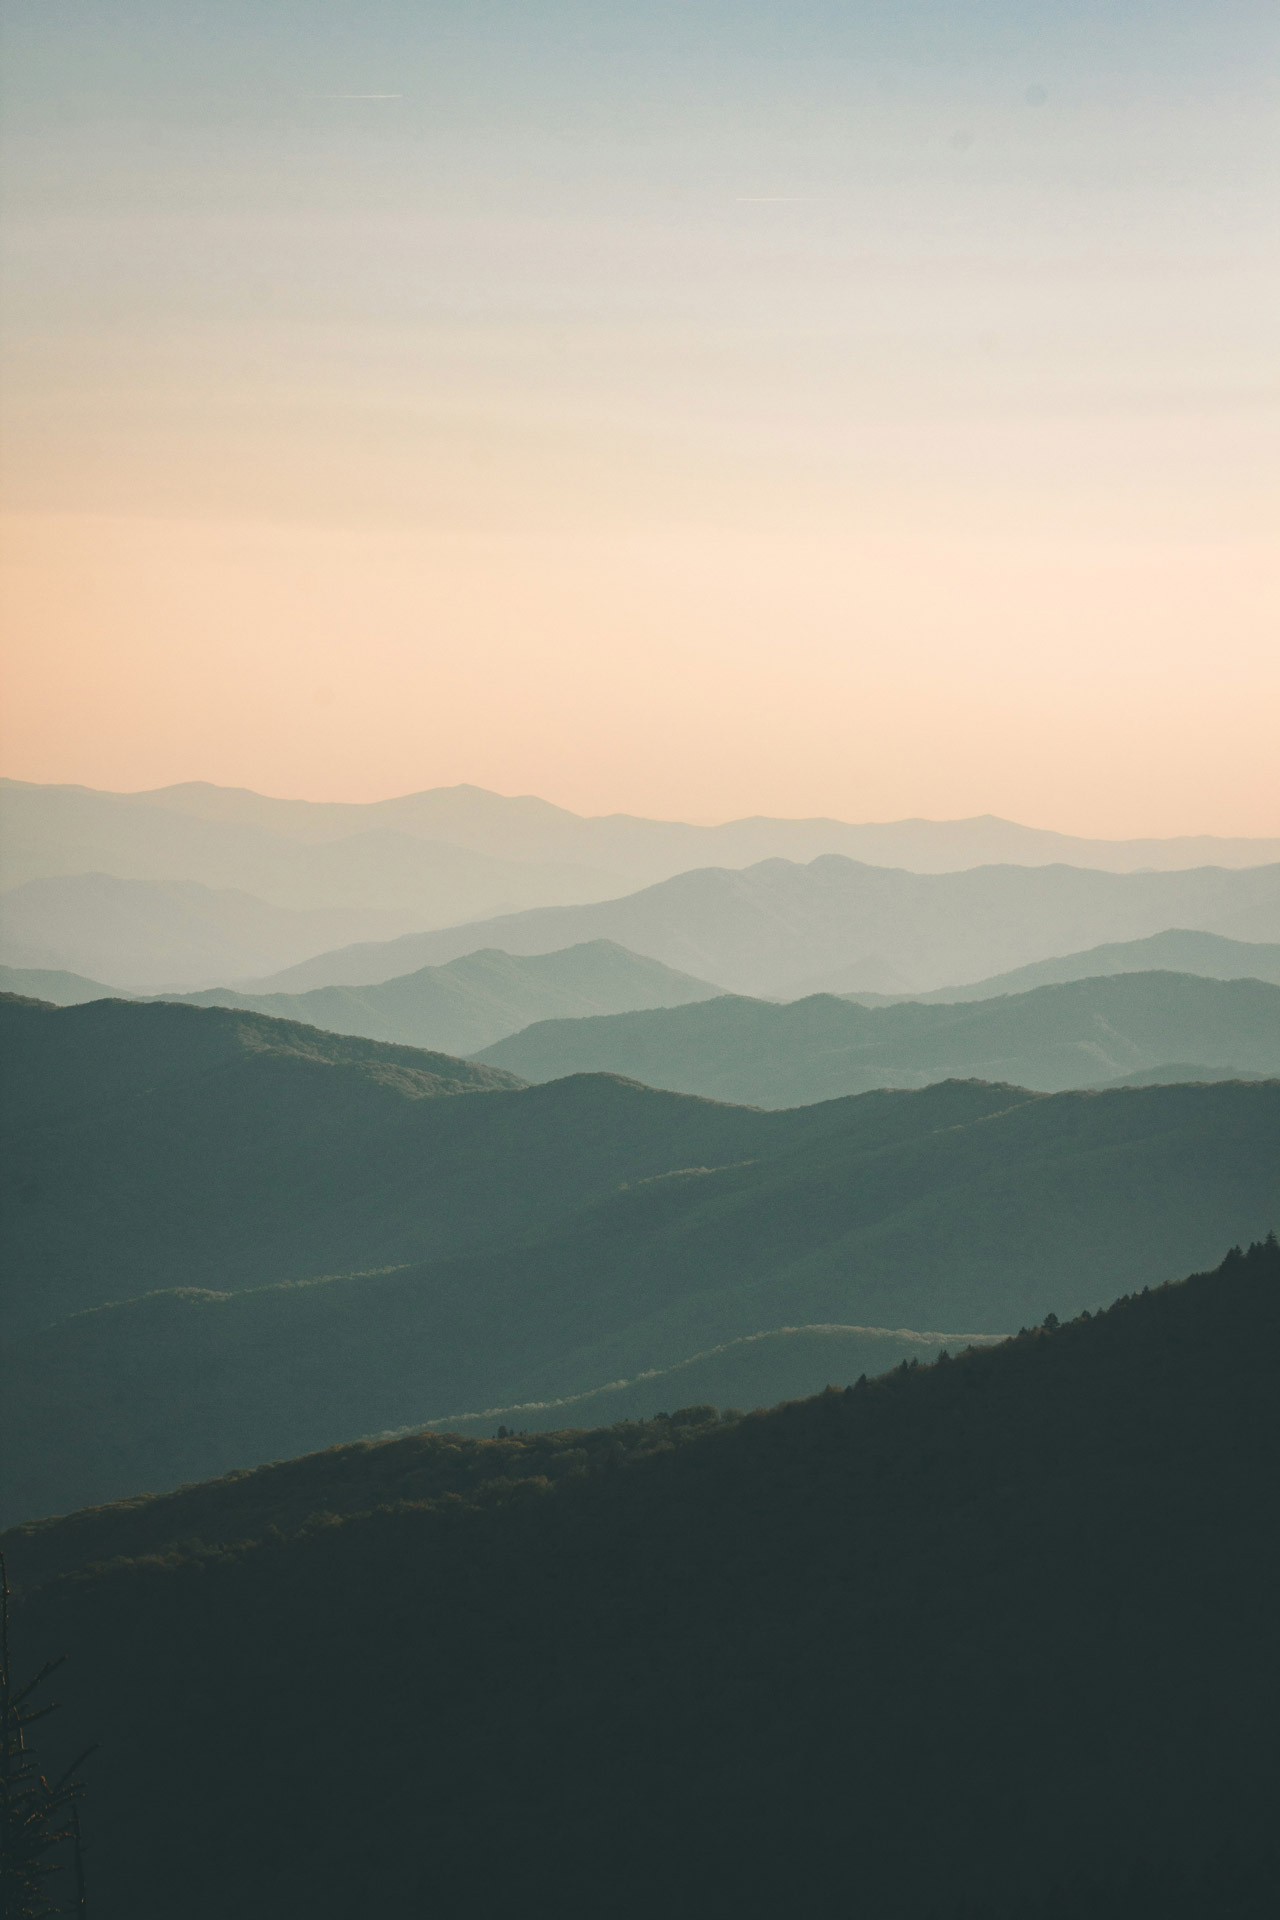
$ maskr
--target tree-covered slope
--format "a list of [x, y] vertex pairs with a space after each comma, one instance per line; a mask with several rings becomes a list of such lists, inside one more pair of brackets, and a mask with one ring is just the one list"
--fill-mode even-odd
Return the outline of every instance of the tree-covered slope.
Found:
[[1077, 981], [970, 1004], [865, 1006], [825, 994], [783, 1005], [731, 996], [678, 1009], [541, 1023], [481, 1051], [479, 1058], [536, 1082], [575, 1072], [612, 1071], [675, 1090], [772, 1107], [828, 1099], [878, 1086], [916, 1086], [951, 1077], [982, 1077], [1048, 1091], [1095, 1085], [1174, 1061], [1194, 1061], [1213, 1067], [1280, 1073], [1280, 987], [1249, 979], [1222, 981], [1153, 971]]
[[[0, 1357], [0, 1446], [7, 1458], [8, 1518], [36, 1516], [455, 1414], [579, 1394], [776, 1327], [824, 1325], [999, 1332], [1105, 1302], [1128, 1280], [1155, 1284], [1235, 1238], [1261, 1235], [1280, 1214], [1280, 1084], [1193, 1086], [1042, 1096], [980, 1083], [949, 1082], [917, 1092], [882, 1093], [773, 1116], [697, 1103], [724, 1136], [737, 1115], [757, 1142], [717, 1169], [689, 1153], [681, 1170], [633, 1180], [598, 1198], [552, 1182], [554, 1166], [532, 1159], [523, 1133], [524, 1177], [541, 1172], [558, 1207], [524, 1230], [421, 1265], [237, 1291], [164, 1290], [71, 1318], [12, 1341]], [[680, 1098], [591, 1077], [509, 1095], [422, 1104], [452, 1115], [453, 1135], [476, 1142], [465, 1122], [506, 1105], [558, 1160], [585, 1134], [556, 1126], [558, 1099], [582, 1122], [585, 1094], [602, 1132], [646, 1100], [691, 1127]], [[445, 1195], [468, 1174], [469, 1160], [439, 1151]], [[789, 1141], [781, 1129], [805, 1120], [812, 1131]]]
[[715, 996], [720, 989], [602, 939], [555, 953], [518, 957], [489, 948], [441, 965], [364, 987], [332, 986], [297, 994], [248, 994], [221, 987], [181, 998], [198, 1005], [240, 1007], [329, 1029], [467, 1056], [535, 1021], [552, 1018], [579, 1018], [639, 1009], [676, 1006]]
[[107, 1920], [368, 1912], [641, 1916], [863, 1911], [881, 1920], [1262, 1920], [1273, 1908], [1278, 1768], [1280, 1553], [1270, 1515], [1280, 1474], [1280, 1405], [1272, 1379], [1280, 1325], [1280, 1258], [1272, 1241], [1187, 1282], [1124, 1299], [1105, 1313], [767, 1414], [484, 1442], [429, 1437], [313, 1458], [155, 1503], [80, 1517], [11, 1542], [20, 1579], [79, 1566], [26, 1596], [15, 1625], [26, 1662], [67, 1651], [60, 1735], [71, 1746], [100, 1739], [90, 1798], [94, 1912]]
[[768, 1115], [665, 1094], [598, 1077], [555, 1089], [522, 1089], [513, 1076], [470, 1062], [234, 1011], [107, 1001], [57, 1010], [0, 999], [0, 1245], [4, 1260], [3, 1325], [31, 1327], [71, 1311], [170, 1285], [233, 1288], [428, 1258], [522, 1229], [629, 1182], [680, 1167], [725, 1165], [829, 1126], [822, 1114]]

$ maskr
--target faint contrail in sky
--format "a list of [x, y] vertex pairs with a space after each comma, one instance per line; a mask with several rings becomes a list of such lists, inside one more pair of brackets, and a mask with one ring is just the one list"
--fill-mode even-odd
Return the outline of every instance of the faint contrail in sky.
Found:
[[383, 100], [404, 98], [401, 93], [343, 93], [334, 95], [316, 96], [324, 100]]

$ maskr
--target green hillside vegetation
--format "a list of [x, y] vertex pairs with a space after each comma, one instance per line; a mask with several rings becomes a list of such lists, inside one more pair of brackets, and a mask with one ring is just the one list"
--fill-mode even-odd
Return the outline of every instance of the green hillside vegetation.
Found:
[[479, 1053], [482, 1060], [540, 1083], [574, 1072], [616, 1071], [658, 1087], [776, 1108], [827, 1099], [882, 1086], [912, 1087], [952, 1077], [981, 1077], [1048, 1091], [1096, 1085], [1174, 1060], [1257, 1073], [1280, 1073], [1280, 987], [1249, 979], [1226, 982], [1170, 973], [1141, 973], [1072, 982], [972, 1004], [867, 1007], [825, 994], [784, 1005], [730, 996], [679, 1009], [572, 1021], [542, 1022]]
[[228, 1289], [427, 1259], [520, 1231], [630, 1182], [686, 1166], [721, 1166], [830, 1128], [829, 1114], [768, 1115], [660, 1093], [599, 1077], [558, 1088], [523, 1089], [513, 1076], [475, 1063], [233, 1011], [111, 1001], [58, 1010], [27, 1005], [0, 998], [0, 1244], [6, 1275], [4, 1325], [29, 1328], [76, 1310], [174, 1285]]
[[517, 957], [489, 948], [443, 965], [364, 987], [332, 986], [298, 994], [246, 994], [223, 987], [180, 997], [191, 1004], [243, 1008], [328, 1029], [460, 1055], [470, 1054], [540, 1019], [585, 1017], [644, 1008], [672, 1007], [715, 996], [720, 989], [601, 939], [556, 953]]
[[240, 982], [241, 990], [262, 993], [381, 981], [492, 945], [512, 954], [539, 954], [602, 938], [738, 993], [785, 997], [812, 990], [807, 983], [838, 968], [854, 970], [843, 985], [877, 991], [920, 991], [1017, 967], [1093, 942], [1138, 939], [1173, 926], [1200, 927], [1243, 941], [1280, 941], [1280, 863], [1234, 871], [1209, 867], [1177, 872], [1104, 873], [1070, 866], [984, 866], [961, 872], [912, 873], [825, 854], [806, 865], [774, 858], [740, 870], [708, 868], [685, 872], [621, 898], [570, 907], [550, 907], [318, 954], [268, 978]]
[[[12, 1339], [0, 1356], [0, 1449], [7, 1461], [7, 1519], [35, 1517], [440, 1418], [580, 1394], [777, 1327], [956, 1328], [995, 1333], [1106, 1302], [1126, 1280], [1155, 1284], [1238, 1235], [1258, 1237], [1280, 1213], [1280, 1083], [1166, 1087], [1050, 1096], [978, 1082], [948, 1082], [916, 1092], [884, 1092], [771, 1116], [587, 1076], [541, 1088], [415, 1103], [430, 1127], [404, 1131], [414, 1207], [424, 1207], [425, 1157], [443, 1252], [426, 1263], [242, 1290], [155, 1290]], [[495, 1141], [505, 1218], [469, 1218], [490, 1193], [481, 1148]], [[647, 1178], [636, 1164], [683, 1147], [680, 1168]], [[449, 1253], [446, 1240], [471, 1228], [471, 1249]], [[719, 1167], [697, 1148], [719, 1145]], [[230, 1208], [233, 1182], [216, 1190]]]
[[[1280, 985], [1280, 944], [1232, 939], [1213, 933], [1172, 927], [1143, 939], [1111, 943], [1041, 961], [964, 986], [944, 987], [925, 994], [888, 996], [854, 992], [848, 996], [869, 1005], [907, 998], [931, 1002], [954, 1003], [1028, 991], [1041, 986], [1132, 972], [1168, 971], [1224, 980], [1254, 978]], [[811, 991], [843, 992], [843, 981], [839, 974], [812, 983]]]
[[553, 1913], [567, 1920], [858, 1910], [890, 1920], [1262, 1920], [1274, 1910], [1280, 1544], [1267, 1524], [1280, 1468], [1280, 1407], [1272, 1378], [1280, 1327], [1280, 1256], [1272, 1239], [1187, 1282], [1125, 1297], [1107, 1311], [766, 1413], [724, 1420], [699, 1407], [647, 1425], [480, 1441], [437, 1435], [337, 1452], [7, 1537], [23, 1596], [14, 1626], [27, 1663], [69, 1653], [56, 1736], [71, 1748], [102, 1740], [87, 1803], [96, 1920], [276, 1920], [281, 1913]]
[[648, 1421], [668, 1407], [696, 1404], [750, 1411], [815, 1394], [830, 1384], [849, 1384], [863, 1374], [873, 1377], [904, 1361], [930, 1362], [944, 1349], [996, 1343], [1002, 1336], [840, 1326], [783, 1327], [729, 1341], [676, 1364], [559, 1400], [535, 1402], [436, 1419], [428, 1425], [454, 1433], [491, 1433], [496, 1422], [529, 1433], [556, 1431], [568, 1421], [606, 1424], [621, 1421]]

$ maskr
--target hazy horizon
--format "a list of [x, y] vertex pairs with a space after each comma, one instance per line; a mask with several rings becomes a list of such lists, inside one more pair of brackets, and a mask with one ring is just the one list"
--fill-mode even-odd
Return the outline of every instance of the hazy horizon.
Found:
[[1019, 820], [990, 811], [966, 816], [933, 816], [914, 814], [859, 820], [842, 820], [838, 815], [766, 815], [762, 813], [695, 817], [691, 815], [641, 815], [622, 807], [603, 807], [596, 813], [586, 813], [546, 794], [530, 792], [506, 792], [466, 780], [412, 788], [404, 791], [375, 793], [355, 798], [343, 794], [283, 792], [192, 777], [146, 787], [104, 789], [86, 781], [34, 781], [0, 770], [0, 783], [76, 788], [120, 798], [141, 799], [190, 787], [208, 787], [288, 804], [379, 806], [439, 792], [472, 792], [514, 803], [530, 801], [587, 819], [631, 818], [663, 825], [679, 825], [709, 830], [757, 819], [776, 819], [797, 824], [828, 819], [833, 824], [867, 828], [957, 826], [994, 822], [1038, 833], [1099, 840], [1186, 839], [1272, 839], [1273, 835], [1191, 833], [1166, 835], [1074, 834], [1052, 822]]
[[5, 55], [5, 765], [20, 778], [133, 791], [188, 780], [356, 801], [464, 781], [569, 807], [704, 822], [756, 813], [862, 821], [996, 815], [1093, 837], [1280, 834], [1273, 737], [1280, 692], [1275, 553], [1275, 14], [1256, 0], [1058, 6], [1043, 0], [795, 5], [492, 0], [459, 13], [436, 4], [131, 0], [94, 10], [51, 0], [8, 10]]

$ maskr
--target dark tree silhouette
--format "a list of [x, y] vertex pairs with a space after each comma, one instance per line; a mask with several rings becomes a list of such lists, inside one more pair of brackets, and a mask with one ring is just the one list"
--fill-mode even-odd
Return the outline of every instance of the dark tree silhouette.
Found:
[[[55, 1710], [57, 1702], [40, 1707], [30, 1704], [40, 1687], [62, 1663], [61, 1659], [47, 1663], [25, 1686], [15, 1687], [11, 1664], [9, 1618], [10, 1592], [4, 1556], [0, 1553], [0, 1913], [4, 1920], [52, 1920], [52, 1916], [85, 1914], [86, 1908], [78, 1801], [84, 1790], [77, 1771], [93, 1749], [86, 1750], [52, 1785], [40, 1768], [27, 1733], [33, 1723]], [[52, 1900], [50, 1882], [70, 1867], [74, 1885], [69, 1904]]]

